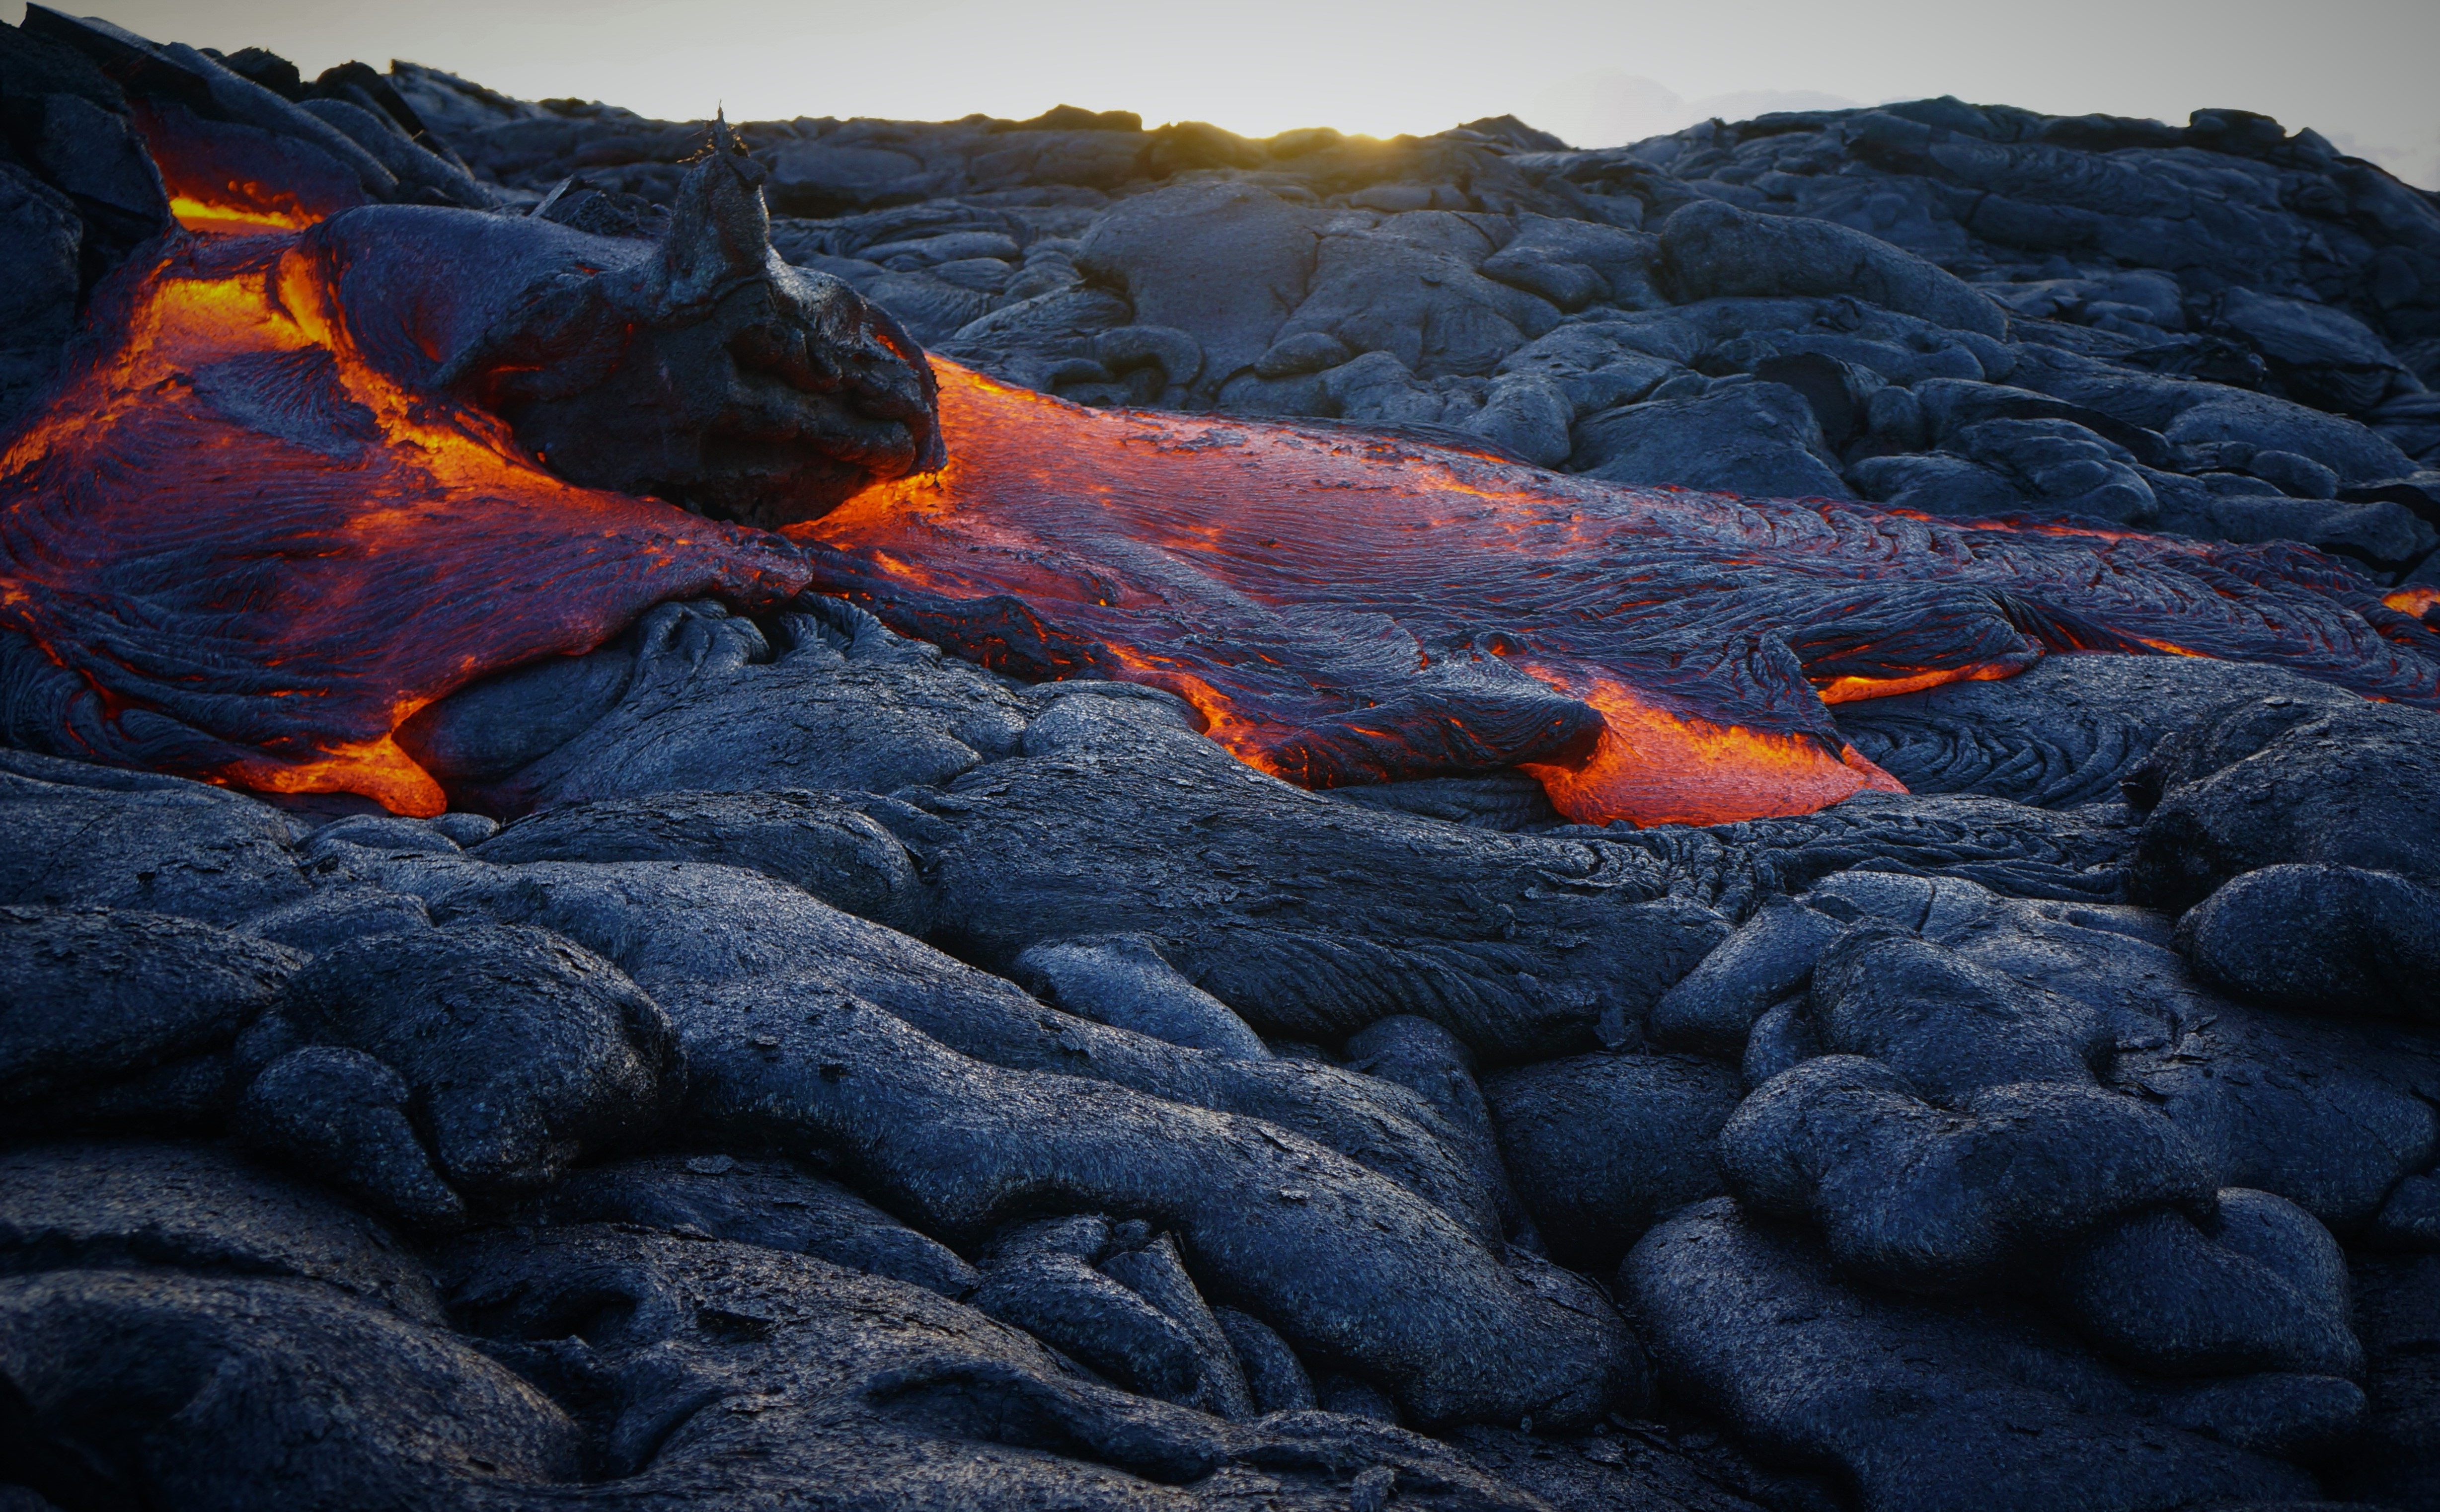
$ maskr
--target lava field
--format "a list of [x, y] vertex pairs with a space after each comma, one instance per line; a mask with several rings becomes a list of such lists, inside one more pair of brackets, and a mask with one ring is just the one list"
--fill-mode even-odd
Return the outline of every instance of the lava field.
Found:
[[2440, 197], [2239, 109], [2172, 125], [1937, 100], [1771, 116], [1587, 152], [1504, 117], [1418, 138], [1229, 132], [1063, 106], [1032, 120], [656, 122], [601, 103], [519, 100], [414, 63], [303, 74], [275, 54], [164, 44], [34, 5], [0, 45], [0, 1512], [250, 1509], [1517, 1508], [1519, 1512], [2440, 1511]]

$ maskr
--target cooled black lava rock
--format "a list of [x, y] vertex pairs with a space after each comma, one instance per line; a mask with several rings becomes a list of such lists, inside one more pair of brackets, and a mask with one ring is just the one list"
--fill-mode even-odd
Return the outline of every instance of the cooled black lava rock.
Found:
[[2057, 1240], [2162, 1205], [2208, 1213], [2214, 1189], [2202, 1154], [2168, 1121], [2136, 1102], [2090, 1086], [2018, 1082], [1977, 1089], [1942, 1107], [1920, 1097], [1895, 1071], [1864, 1057], [1826, 1054], [1772, 1078], [1740, 1107], [1720, 1136], [1720, 1158], [1731, 1193], [1757, 1216], [1818, 1224], [1843, 1271], [1876, 1284], [1930, 1294], [1963, 1294], [2037, 1280], [2058, 1262]]
[[465, 1200], [440, 1173], [411, 1118], [414, 1091], [396, 1071], [364, 1051], [315, 1044], [282, 1054], [253, 1077], [231, 1118], [231, 1130], [243, 1146], [319, 1179], [399, 1223], [445, 1233], [461, 1227], [469, 1216]]
[[276, 811], [234, 793], [190, 782], [99, 766], [17, 750], [0, 750], [0, 901], [17, 904], [82, 905], [146, 910], [224, 924], [250, 912], [303, 898], [309, 890], [288, 849], [291, 828]]
[[1819, 956], [1842, 933], [1841, 920], [1815, 909], [1774, 899], [1753, 914], [1656, 1002], [1647, 1029], [1658, 1044], [1724, 1056], [1741, 1056], [1752, 1028], [1775, 1004], [1805, 990]]
[[477, 857], [504, 866], [542, 860], [602, 861], [683, 860], [747, 867], [803, 889], [833, 906], [911, 933], [923, 932], [930, 909], [914, 865], [904, 846], [855, 801], [800, 790], [732, 793], [659, 793], [637, 799], [570, 803], [521, 820], [472, 849]]
[[2364, 1355], [2350, 1328], [2346, 1265], [2337, 1243], [2308, 1214], [2269, 1194], [2223, 1188], [2205, 1226], [2170, 1211], [2135, 1218], [2084, 1246], [2064, 1268], [2055, 1289], [2063, 1310], [2107, 1352], [2140, 1370], [2156, 1374], [2211, 1376], [2273, 1371], [2340, 1377], [2360, 1376]]
[[1010, 964], [1011, 975], [1045, 1001], [1098, 1022], [1135, 1031], [1168, 1042], [1244, 1058], [1265, 1058], [1268, 1053], [1260, 1037], [1222, 1001], [1192, 983], [1161, 956], [1157, 943], [1139, 935], [1039, 944], [1020, 952]]
[[2351, 1267], [2358, 1323], [2368, 1356], [2365, 1425], [2352, 1453], [2331, 1466], [2325, 1476], [2330, 1493], [2421, 1512], [2440, 1503], [2440, 1255], [2362, 1257]]
[[238, 1035], [278, 1000], [301, 958], [282, 947], [197, 922], [130, 909], [0, 906], [0, 1093], [9, 1100], [5, 1122], [27, 1132], [179, 1126], [210, 1115], [225, 1103], [230, 1052]]
[[618, 1222], [816, 1256], [851, 1269], [889, 1277], [956, 1299], [970, 1291], [979, 1279], [974, 1268], [949, 1250], [840, 1186], [779, 1161], [745, 1161], [714, 1155], [648, 1157], [578, 1170], [531, 1206], [532, 1215], [551, 1223]]
[[2003, 311], [1950, 273], [1873, 236], [1843, 225], [1800, 218], [1761, 218], [1717, 201], [1697, 201], [1675, 211], [1660, 228], [1663, 267], [1679, 294], [1688, 300], [1728, 296], [1802, 296], [1850, 293], [1884, 308], [1927, 319], [1939, 326], [1997, 338], [2006, 333]]
[[2310, 1013], [2366, 1014], [2431, 1021], [2440, 1017], [2440, 886], [2388, 872], [2343, 866], [2282, 864], [2247, 872], [2215, 891], [2180, 922], [2180, 942], [2202, 977], [2244, 997]]
[[[593, 656], [545, 659], [425, 708], [399, 737], [460, 802], [525, 820], [349, 819], [314, 831], [237, 793], [0, 751], [0, 933], [20, 944], [0, 1004], [0, 1085], [19, 1091], [0, 1197], [0, 1505], [758, 1506], [825, 1489], [845, 1504], [1354, 1505], [1941, 1508], [2431, 1503], [2431, 1247], [2440, 1244], [2440, 1043], [2424, 1032], [2440, 924], [2431, 719], [2269, 671], [2167, 657], [2056, 656], [2015, 677], [1837, 706], [1846, 737], [1916, 792], [1713, 829], [1570, 829], [1517, 771], [1320, 797], [1243, 768], [1141, 689], [1019, 687], [898, 639], [835, 602], [763, 616], [670, 604]], [[773, 122], [743, 128], [733, 183], [764, 185], [784, 258], [845, 280], [939, 351], [1069, 398], [1401, 426], [1620, 478], [1866, 497], [1942, 515], [2024, 512], [2326, 549], [2332, 580], [2431, 581], [2440, 210], [2376, 170], [2236, 111], [2174, 127], [1930, 100], [1703, 126], [1628, 148], [1576, 152], [1511, 120], [1381, 144], [1301, 132], [1265, 141], [1065, 108], [1030, 122]], [[702, 131], [572, 102], [522, 103], [412, 64], [302, 77], [273, 56], [162, 49], [40, 9], [0, 38], [0, 243], [14, 250], [0, 410], [47, 373], [84, 291], [166, 214], [136, 125], [163, 109], [321, 154], [367, 199], [501, 197], [590, 234], [664, 232]], [[1681, 1420], [1575, 1434], [1648, 1395], [1641, 1348], [1597, 1287], [1520, 1250], [1604, 1267], [1641, 1234], [1618, 1285]], [[0, 734], [28, 745], [64, 729], [40, 677], [9, 677]], [[438, 1245], [451, 1303], [368, 1213], [391, 1216]], [[27, 1143], [151, 1122], [186, 1143]], [[229, 1134], [314, 1185], [202, 1142]], [[1831, 1478], [1776, 1478], [1747, 1449]]]
[[636, 1508], [780, 1503], [817, 1484], [847, 1504], [914, 1511], [978, 1497], [1032, 1499], [1091, 1508], [1231, 1505], [1250, 1484], [1290, 1507], [1342, 1508], [1356, 1475], [1401, 1485], [1426, 1506], [1522, 1509], [1531, 1503], [1442, 1447], [1413, 1434], [1308, 1411], [1241, 1424], [1123, 1392], [1085, 1376], [1027, 1334], [923, 1289], [760, 1248], [582, 1226], [518, 1235], [501, 1231], [461, 1243], [445, 1260], [453, 1307], [501, 1354], [582, 1392], [602, 1445], [600, 1469], [618, 1478], [584, 1496]]
[[2381, 703], [2340, 706], [2277, 694], [2245, 703], [2165, 742], [2133, 782], [2136, 792], [2157, 799], [2136, 855], [2129, 883], [2140, 900], [2174, 912], [2190, 908], [2238, 873], [2283, 863], [2319, 863], [2388, 872], [2427, 881], [2440, 878], [2440, 715]]
[[0, 1156], [0, 1271], [177, 1269], [310, 1281], [419, 1322], [440, 1325], [445, 1319], [423, 1264], [378, 1225], [328, 1196], [210, 1144], [139, 1142], [23, 1144]]
[[260, 1506], [267, 1495], [295, 1505], [463, 1506], [487, 1495], [516, 1497], [577, 1475], [582, 1449], [573, 1423], [541, 1393], [458, 1336], [309, 1281], [249, 1276], [65, 1269], [0, 1278], [0, 1363], [20, 1402], [10, 1473], [70, 1507], [108, 1498], [144, 1498], [195, 1509]]
[[1610, 1269], [1650, 1224], [1693, 1202], [1726, 1191], [1714, 1152], [1717, 1136], [1744, 1095], [1736, 1073], [1726, 1066], [1694, 1056], [1600, 1053], [1566, 1057], [1496, 1073], [1484, 1087], [1512, 1179], [1557, 1259], [1593, 1270]]
[[[1707, 910], [1673, 900], [1642, 858], [1601, 843], [1492, 835], [1332, 802], [1249, 769], [1184, 727], [1167, 704], [1076, 686], [1028, 729], [1024, 757], [997, 763], [955, 783], [931, 805], [944, 835], [925, 849], [949, 939], [985, 960], [1006, 960], [1037, 942], [1133, 932], [1155, 934], [1183, 974], [1263, 1031], [1335, 1040], [1395, 1013], [1433, 1018], [1478, 1051], [1501, 1059], [1588, 1043], [1604, 1014], [1632, 1021], [1722, 928]], [[1283, 855], [1299, 858], [1293, 873], [1275, 866]]]
[[[999, 681], [971, 666], [942, 658], [936, 648], [900, 639], [843, 605], [784, 619], [787, 644], [780, 651], [756, 624], [709, 603], [655, 608], [632, 633], [632, 670], [614, 705], [573, 736], [495, 782], [467, 783], [468, 796], [501, 812], [673, 791], [747, 792], [802, 788], [886, 793], [908, 783], [938, 783], [1014, 747], [1023, 729], [1026, 706]], [[511, 672], [504, 686], [530, 675]]]
[[1894, 1512], [2011, 1504], [2133, 1509], [2312, 1499], [2313, 1477], [2271, 1456], [2298, 1440], [2327, 1443], [2353, 1423], [2363, 1398], [2352, 1383], [2324, 1377], [2261, 1376], [2193, 1387], [2160, 1387], [2120, 1376], [2041, 1319], [2004, 1300], [1944, 1306], [1841, 1286], [1817, 1243], [1742, 1216], [1726, 1198], [1680, 1214], [1647, 1234], [1622, 1269], [1621, 1286], [1651, 1325], [1664, 1381], [1782, 1454], [1837, 1467], [1869, 1506]]
[[1918, 793], [1978, 793], [2052, 808], [2111, 801], [2163, 739], [2239, 698], [2279, 696], [2308, 707], [2334, 708], [2356, 701], [2349, 694], [2279, 669], [2187, 657], [2085, 654], [2049, 657], [2015, 676], [1996, 681], [1968, 680], [1920, 693], [1838, 706], [1839, 729], [1860, 751]]
[[647, 1137], [684, 1095], [685, 1069], [669, 1017], [622, 973], [571, 942], [531, 927], [477, 924], [352, 942], [318, 958], [296, 977], [281, 1011], [289, 1032], [305, 1043], [358, 1052], [396, 1071], [411, 1095], [416, 1124], [450, 1185], [483, 1194], [525, 1193], [549, 1185], [582, 1155]]

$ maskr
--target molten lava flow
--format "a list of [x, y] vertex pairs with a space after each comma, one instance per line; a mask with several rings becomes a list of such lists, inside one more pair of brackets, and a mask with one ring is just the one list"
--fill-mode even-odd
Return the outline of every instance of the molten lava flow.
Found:
[[2392, 608], [2351, 571], [2299, 547], [2239, 548], [2018, 518], [1964, 524], [1844, 502], [1756, 500], [1568, 478], [1471, 453], [1285, 423], [1086, 410], [937, 361], [951, 460], [944, 472], [873, 486], [820, 520], [787, 531], [814, 555], [816, 586], [853, 596], [896, 628], [1026, 678], [1104, 676], [1167, 687], [1200, 711], [1212, 737], [1256, 766], [1316, 787], [1518, 765], [1538, 776], [1562, 812], [1578, 820], [1708, 821], [1802, 812], [1893, 782], [1844, 745], [1824, 705], [2014, 674], [2051, 650], [2183, 654], [2277, 661], [2374, 696], [2440, 703], [2440, 639]]
[[[816, 585], [859, 598], [893, 626], [1028, 678], [1100, 675], [1168, 687], [1198, 711], [1212, 737], [1260, 769], [1315, 787], [1521, 765], [1577, 820], [1714, 821], [1806, 811], [1893, 782], [1840, 739], [1827, 704], [2013, 674], [2051, 651], [2105, 650], [2270, 659], [2374, 696], [2440, 703], [2440, 636], [2415, 619], [2427, 600], [2380, 601], [2352, 569], [2302, 549], [2176, 542], [2033, 519], [1959, 524], [1845, 502], [1752, 500], [1571, 479], [1470, 452], [1311, 426], [1085, 410], [941, 363], [944, 470], [871, 487], [785, 540], [558, 479], [495, 417], [439, 392], [444, 359], [494, 319], [463, 288], [512, 304], [562, 274], [559, 228], [511, 238], [494, 218], [373, 209], [304, 232], [175, 239], [107, 283], [58, 390], [0, 446], [0, 717], [65, 751], [278, 791], [353, 790], [406, 814], [438, 812], [444, 795], [392, 737], [404, 719], [469, 680], [542, 656], [590, 650], [661, 600], [712, 593], [753, 607]], [[316, 206], [268, 204], [246, 178], [173, 178], [195, 217], [249, 226]], [[542, 261], [493, 289], [470, 272], [431, 274], [431, 247], [478, 261], [508, 242]], [[529, 361], [513, 341], [485, 362]], [[593, 360], [619, 360], [619, 327]]]
[[206, 119], [174, 103], [136, 100], [133, 119], [162, 176], [173, 216], [187, 230], [216, 234], [302, 229], [338, 211], [368, 203], [362, 185], [332, 161], [254, 127]]
[[173, 194], [169, 202], [171, 214], [184, 229], [208, 234], [250, 234], [304, 228], [318, 220], [299, 209], [261, 208], [271, 198], [246, 192], [256, 186], [231, 186], [232, 192], [195, 191]]
[[2385, 596], [2382, 603], [2390, 608], [2412, 618], [2429, 621], [2440, 616], [2440, 587], [2417, 585], [2397, 590]]
[[402, 387], [364, 359], [334, 310], [326, 264], [295, 234], [182, 240], [113, 279], [59, 390], [0, 450], [0, 624], [24, 635], [62, 670], [58, 748], [275, 791], [353, 791], [407, 815], [441, 812], [441, 789], [391, 739], [396, 727], [426, 703], [473, 678], [543, 655], [589, 651], [661, 600], [713, 592], [751, 604], [792, 596], [806, 574], [787, 544], [659, 504], [566, 484], [526, 458], [495, 417]]

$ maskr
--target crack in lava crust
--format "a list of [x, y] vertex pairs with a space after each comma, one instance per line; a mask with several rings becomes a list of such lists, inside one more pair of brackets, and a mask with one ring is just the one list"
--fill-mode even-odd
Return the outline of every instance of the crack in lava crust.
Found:
[[1166, 687], [1198, 710], [1211, 737], [1255, 766], [1315, 788], [1518, 765], [1541, 779], [1558, 810], [1580, 822], [1714, 822], [1811, 811], [1865, 789], [1904, 790], [1840, 739], [1826, 705], [2018, 672], [2051, 650], [2193, 655], [2278, 662], [2377, 698], [2440, 703], [2440, 637], [2390, 605], [2353, 569], [2299, 546], [2244, 547], [2159, 538], [2023, 516], [1960, 523], [1853, 502], [1751, 499], [1566, 477], [1477, 454], [1315, 426], [1085, 409], [936, 360], [951, 460], [943, 472], [873, 485], [821, 519], [788, 531], [813, 556], [816, 587], [853, 597], [894, 628], [1031, 680], [1094, 675]]

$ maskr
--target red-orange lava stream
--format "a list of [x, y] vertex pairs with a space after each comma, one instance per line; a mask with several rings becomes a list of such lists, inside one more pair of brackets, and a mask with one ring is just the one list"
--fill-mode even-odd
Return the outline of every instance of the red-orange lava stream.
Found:
[[1574, 479], [1470, 453], [1310, 425], [1085, 409], [937, 360], [951, 461], [942, 473], [873, 486], [821, 520], [787, 531], [814, 553], [816, 586], [854, 596], [893, 626], [1028, 678], [1100, 675], [1168, 687], [1199, 711], [1212, 736], [1250, 764], [1314, 787], [1518, 764], [1540, 778], [1559, 811], [1579, 821], [1709, 822], [1810, 811], [1861, 790], [1898, 785], [1841, 741], [1824, 705], [2014, 674], [2048, 651], [2095, 650], [2256, 657], [2293, 664], [2376, 695], [2432, 701], [2440, 640], [2382, 603], [2362, 579], [2302, 548], [2237, 548], [2032, 519], [1960, 523], [1845, 502], [1762, 500]]
[[[361, 792], [404, 814], [438, 813], [445, 795], [391, 737], [417, 709], [490, 672], [598, 646], [659, 601], [710, 594], [754, 609], [811, 587], [850, 595], [899, 629], [1029, 678], [1097, 675], [1165, 686], [1198, 710], [1212, 737], [1254, 765], [1313, 787], [1523, 765], [1573, 819], [1705, 822], [1807, 811], [1893, 781], [1843, 745], [1825, 704], [2015, 673], [2049, 650], [2106, 649], [2272, 659], [2377, 696], [2440, 702], [2440, 639], [2347, 569], [2301, 548], [2234, 548], [2032, 521], [1957, 524], [1848, 502], [1750, 500], [1568, 478], [1487, 456], [1311, 425], [1084, 409], [939, 362], [950, 463], [943, 472], [874, 486], [785, 539], [559, 480], [493, 415], [391, 377], [359, 351], [312, 231], [176, 238], [106, 286], [58, 390], [0, 444], [0, 621], [49, 658], [57, 745], [100, 759], [272, 790]], [[181, 180], [182, 212], [224, 230], [250, 230], [287, 212], [231, 190], [201, 199]]]
[[68, 718], [68, 744], [99, 757], [274, 791], [353, 791], [412, 816], [443, 811], [441, 787], [391, 739], [396, 727], [428, 702], [478, 676], [543, 655], [589, 651], [659, 601], [712, 592], [755, 604], [792, 596], [806, 581], [802, 562], [777, 538], [700, 519], [668, 505], [570, 485], [544, 470], [485, 412], [405, 389], [362, 359], [333, 307], [324, 267], [294, 234], [175, 240], [148, 276], [121, 280], [94, 323], [108, 341], [76, 354], [61, 390], [0, 451], [0, 625], [21, 632], [92, 690]]

